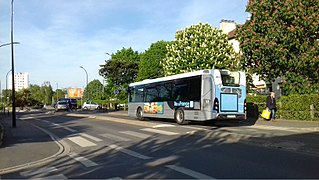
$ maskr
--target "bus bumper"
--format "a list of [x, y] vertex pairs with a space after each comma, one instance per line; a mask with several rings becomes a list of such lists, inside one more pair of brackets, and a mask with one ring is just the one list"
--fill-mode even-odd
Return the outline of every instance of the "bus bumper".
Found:
[[223, 114], [219, 114], [217, 117], [218, 120], [233, 119], [244, 120], [248, 119], [246, 117], [246, 114], [229, 114], [225, 115]]

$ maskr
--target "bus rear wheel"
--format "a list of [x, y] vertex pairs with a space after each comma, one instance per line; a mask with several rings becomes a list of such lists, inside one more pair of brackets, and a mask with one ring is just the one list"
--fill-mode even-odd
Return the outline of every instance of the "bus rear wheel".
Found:
[[136, 110], [136, 115], [139, 120], [144, 120], [143, 113], [143, 111], [141, 107], [138, 107], [137, 112]]
[[175, 122], [176, 120], [177, 124], [182, 125], [187, 124], [187, 121], [185, 121], [185, 118], [183, 109], [177, 109], [175, 112]]

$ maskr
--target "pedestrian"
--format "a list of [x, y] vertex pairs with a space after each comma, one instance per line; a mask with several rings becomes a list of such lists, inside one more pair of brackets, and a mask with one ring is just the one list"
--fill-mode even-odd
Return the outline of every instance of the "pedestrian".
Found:
[[267, 96], [266, 102], [266, 106], [267, 108], [271, 113], [272, 114], [270, 116], [273, 122], [275, 119], [276, 103], [275, 94], [276, 93], [272, 92]]
[[70, 100], [68, 102], [68, 107], [70, 113], [72, 110], [72, 104]]

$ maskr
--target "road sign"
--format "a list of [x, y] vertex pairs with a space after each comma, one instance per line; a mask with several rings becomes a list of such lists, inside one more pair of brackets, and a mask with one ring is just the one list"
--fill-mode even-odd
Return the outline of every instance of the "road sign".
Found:
[[115, 92], [114, 93], [115, 95], [119, 94], [119, 90], [117, 89], [113, 91]]

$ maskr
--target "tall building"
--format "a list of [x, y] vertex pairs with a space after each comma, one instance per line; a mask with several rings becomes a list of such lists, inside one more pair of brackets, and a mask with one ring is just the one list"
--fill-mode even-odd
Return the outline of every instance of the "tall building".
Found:
[[[15, 86], [15, 90], [18, 91], [22, 89], [25, 89], [29, 87], [29, 73], [24, 73], [18, 72], [20, 73], [15, 73], [14, 78]], [[12, 89], [12, 76], [9, 76], [7, 82], [8, 80], [8, 89]]]

